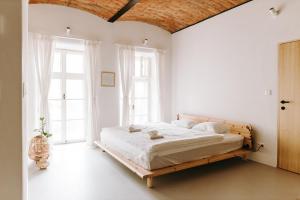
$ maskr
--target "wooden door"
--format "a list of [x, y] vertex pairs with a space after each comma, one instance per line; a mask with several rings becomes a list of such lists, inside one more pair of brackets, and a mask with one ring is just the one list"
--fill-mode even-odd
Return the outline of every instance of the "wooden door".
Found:
[[292, 42], [281, 44], [279, 48], [279, 136], [278, 140], [279, 144], [278, 155], [278, 167], [284, 169], [288, 170], [293, 172], [300, 173], [300, 41]]

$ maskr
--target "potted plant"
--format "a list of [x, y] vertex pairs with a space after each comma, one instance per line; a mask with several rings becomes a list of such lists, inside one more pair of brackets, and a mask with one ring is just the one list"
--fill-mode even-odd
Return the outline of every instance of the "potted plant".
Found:
[[46, 125], [46, 121], [44, 117], [41, 117], [40, 120], [40, 128], [38, 129], [33, 130], [39, 134], [34, 137], [33, 137], [30, 143], [29, 150], [29, 157], [36, 162], [37, 167], [38, 167], [41, 169], [45, 169], [47, 168], [49, 164], [47, 160], [49, 156], [49, 147], [48, 138], [52, 136], [49, 132], [45, 130]]

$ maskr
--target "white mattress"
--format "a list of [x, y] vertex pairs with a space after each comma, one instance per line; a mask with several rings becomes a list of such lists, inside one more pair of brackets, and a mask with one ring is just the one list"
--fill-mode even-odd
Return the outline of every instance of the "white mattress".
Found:
[[[149, 125], [143, 132], [133, 133], [129, 133], [125, 128], [117, 127], [103, 129], [100, 136], [102, 145], [104, 145], [118, 152], [127, 158], [144, 168], [150, 170], [156, 169], [182, 163], [207, 157], [214, 155], [226, 153], [241, 148], [243, 144], [243, 137], [236, 134], [218, 134], [206, 132], [193, 131], [192, 129], [179, 128], [173, 125], [162, 123]], [[164, 136], [164, 138], [156, 140], [150, 140], [148, 135], [146, 132], [153, 129], [158, 130], [160, 134]]]

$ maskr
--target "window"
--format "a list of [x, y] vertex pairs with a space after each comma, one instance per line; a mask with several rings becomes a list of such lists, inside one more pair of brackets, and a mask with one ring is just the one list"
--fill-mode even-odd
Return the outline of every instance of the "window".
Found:
[[84, 141], [86, 136], [87, 123], [86, 120], [87, 111], [86, 94], [86, 88], [85, 71], [83, 61], [83, 51], [79, 50], [69, 49], [68, 48], [64, 49], [57, 45], [55, 52], [54, 58], [52, 78], [50, 87], [48, 100], [49, 104], [50, 127], [50, 131], [53, 135], [53, 139], [55, 143], [66, 143], [71, 142]]
[[151, 117], [152, 110], [152, 106], [153, 102], [152, 101], [154, 93], [153, 94], [154, 87], [153, 83], [157, 78], [154, 73], [155, 64], [154, 60], [154, 53], [152, 52], [136, 51], [135, 56], [135, 64], [134, 75], [132, 79], [132, 91], [130, 102], [131, 107], [130, 114], [130, 123], [137, 124], [143, 124], [150, 121], [154, 121]]

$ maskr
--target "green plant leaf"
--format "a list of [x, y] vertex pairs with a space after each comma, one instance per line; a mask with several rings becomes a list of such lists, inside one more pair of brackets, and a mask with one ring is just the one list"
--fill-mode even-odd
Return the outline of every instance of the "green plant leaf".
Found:
[[52, 136], [53, 135], [45, 131], [45, 127], [47, 123], [44, 117], [40, 117], [40, 128], [38, 129], [34, 129], [34, 132], [37, 132], [44, 136], [48, 138]]

